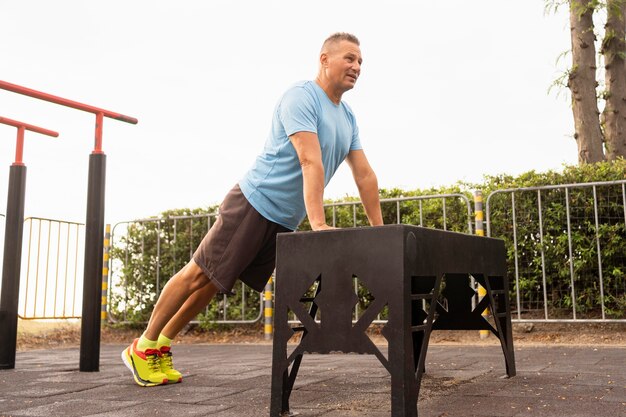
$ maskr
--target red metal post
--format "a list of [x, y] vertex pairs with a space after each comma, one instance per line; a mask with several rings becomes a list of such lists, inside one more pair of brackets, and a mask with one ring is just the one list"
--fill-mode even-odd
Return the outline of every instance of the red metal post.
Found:
[[15, 161], [12, 165], [20, 166], [24, 166], [23, 159], [24, 133], [26, 130], [45, 135], [53, 137], [58, 137], [59, 135], [57, 132], [53, 131], [29, 124], [0, 116], [0, 124], [10, 125], [17, 128], [16, 149], [15, 157]]
[[17, 132], [16, 147], [16, 151], [15, 160], [13, 164], [14, 165], [24, 165], [23, 162], [23, 156], [24, 136], [24, 132], [25, 130], [23, 126], [19, 126]]
[[13, 369], [15, 365], [18, 316], [19, 285], [21, 262], [26, 176], [27, 168], [23, 162], [24, 131], [29, 130], [50, 136], [57, 137], [59, 133], [10, 119], [0, 117], [0, 123], [17, 127], [17, 138], [15, 162], [11, 165], [10, 170], [6, 217], [5, 225], [4, 254], [2, 269], [2, 291], [0, 295], [0, 333], [3, 341], [0, 345], [0, 369]]
[[96, 115], [95, 138], [95, 142], [94, 149], [92, 154], [103, 154], [102, 148], [102, 144], [103, 122], [103, 118], [104, 116], [102, 112], [98, 112]]
[[136, 118], [74, 101], [28, 88], [10, 83], [0, 80], [0, 88], [9, 91], [39, 99], [61, 105], [83, 111], [91, 113], [96, 115], [95, 147], [92, 153], [97, 154], [102, 154], [102, 134], [103, 118], [105, 117], [137, 125], [138, 121]]
[[85, 237], [85, 250], [83, 300], [83, 309], [81, 323], [80, 371], [87, 372], [99, 371], [100, 329], [100, 306], [101, 272], [103, 260], [104, 209], [106, 156], [102, 149], [102, 140], [103, 118], [106, 117], [134, 124], [138, 122], [136, 118], [105, 110], [13, 84], [0, 80], [0, 89], [3, 89], [79, 110], [89, 112], [96, 115], [95, 140], [94, 150], [90, 156], [88, 183], [87, 209]]

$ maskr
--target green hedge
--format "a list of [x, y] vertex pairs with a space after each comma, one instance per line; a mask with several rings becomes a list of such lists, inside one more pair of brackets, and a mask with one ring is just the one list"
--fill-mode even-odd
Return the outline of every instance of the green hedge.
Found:
[[[515, 192], [517, 237], [517, 268], [521, 292], [520, 307], [525, 317], [541, 316], [544, 310], [541, 247], [543, 252], [548, 300], [547, 308], [551, 317], [571, 317], [571, 305], [576, 302], [578, 317], [600, 317], [598, 257], [592, 188], [576, 188], [569, 193], [575, 298], [572, 297], [567, 230], [565, 194], [563, 190], [541, 191], [543, 245], [539, 231], [538, 196], [536, 192]], [[187, 262], [208, 228], [206, 220], [189, 223], [178, 221], [175, 240], [173, 222], [167, 220], [174, 216], [215, 213], [217, 206], [202, 209], [180, 209], [161, 213], [159, 222], [129, 224], [128, 234], [117, 239], [111, 253], [113, 271], [119, 282], [113, 284], [110, 310], [114, 319], [142, 322], [147, 320], [156, 300], [157, 240], [161, 250], [159, 273], [161, 289], [169, 277]], [[414, 197], [448, 194], [463, 194], [471, 203], [474, 190], [481, 190], [485, 198], [497, 190], [551, 185], [623, 180], [626, 176], [626, 162], [622, 160], [583, 166], [565, 166], [562, 170], [539, 173], [532, 171], [516, 176], [507, 175], [487, 176], [479, 183], [459, 182], [452, 186], [415, 190], [381, 189], [381, 198]], [[607, 317], [623, 317], [626, 310], [626, 232], [621, 185], [597, 187], [598, 238], [600, 243]], [[489, 199], [491, 236], [504, 239], [507, 247], [508, 272], [514, 291], [516, 270], [510, 193], [496, 193]], [[250, 320], [258, 316], [259, 294], [249, 289], [227, 298], [218, 297], [202, 317], [202, 322], [207, 325], [226, 314], [230, 318]], [[401, 223], [444, 229], [443, 213], [444, 199], [436, 198], [404, 202], [400, 206]], [[467, 207], [462, 198], [445, 198], [445, 229], [468, 233]], [[359, 204], [355, 213], [351, 205], [334, 208], [335, 219], [337, 227], [350, 227], [367, 225], [367, 217]], [[396, 223], [398, 218], [397, 203], [382, 203], [383, 216], [386, 224]], [[361, 312], [369, 303], [372, 296], [361, 290], [359, 294]], [[333, 208], [327, 207], [326, 214], [329, 224], [333, 217]], [[356, 200], [353, 195], [326, 204]], [[246, 297], [246, 312], [240, 312], [242, 295]], [[306, 219], [299, 229], [310, 230]], [[511, 301], [516, 305], [515, 292]]]

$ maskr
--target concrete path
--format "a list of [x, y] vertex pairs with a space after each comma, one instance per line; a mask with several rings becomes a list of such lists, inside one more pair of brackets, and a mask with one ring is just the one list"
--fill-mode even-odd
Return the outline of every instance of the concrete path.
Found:
[[[184, 373], [184, 383], [148, 388], [137, 387], [120, 359], [121, 345], [102, 345], [100, 372], [78, 373], [79, 349], [37, 350], [17, 353], [16, 370], [0, 370], [0, 416], [26, 417], [43, 416], [83, 417], [88, 416], [111, 417], [157, 416], [265, 417], [269, 416], [271, 362], [271, 345], [175, 345], [175, 365]], [[434, 345], [429, 347], [426, 374], [423, 381], [418, 408], [420, 417], [516, 416], [626, 417], [626, 347], [563, 346], [521, 347], [516, 348], [517, 377], [503, 380], [504, 359], [498, 346], [452, 346]], [[386, 371], [373, 356], [333, 354], [329, 355], [305, 355], [291, 399], [291, 408], [301, 416], [337, 417], [341, 416], [390, 417], [390, 380]]]

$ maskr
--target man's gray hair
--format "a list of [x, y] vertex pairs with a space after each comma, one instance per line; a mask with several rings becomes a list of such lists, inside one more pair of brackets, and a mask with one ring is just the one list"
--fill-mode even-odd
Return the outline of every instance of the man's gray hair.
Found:
[[345, 32], [338, 32], [329, 36], [324, 42], [322, 46], [322, 51], [326, 49], [331, 43], [337, 43], [341, 41], [347, 41], [355, 44], [360, 46], [360, 43], [358, 39], [355, 35]]

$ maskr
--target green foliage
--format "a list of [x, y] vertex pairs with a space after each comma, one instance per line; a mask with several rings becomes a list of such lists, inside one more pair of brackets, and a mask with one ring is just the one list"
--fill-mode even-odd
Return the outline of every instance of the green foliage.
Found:
[[[111, 284], [110, 310], [113, 320], [133, 322], [144, 322], [148, 319], [158, 295], [168, 280], [172, 276], [190, 260], [193, 253], [208, 229], [208, 218], [215, 222], [215, 216], [208, 216], [209, 213], [214, 213], [216, 208], [212, 207], [208, 209], [180, 209], [163, 212], [160, 216], [146, 220], [121, 224], [112, 232], [114, 240], [111, 254], [112, 270], [119, 281]], [[205, 216], [201, 218], [180, 218], [194, 216]]]
[[[624, 277], [624, 265], [626, 261], [626, 229], [622, 185], [596, 186], [597, 203], [594, 207], [594, 188], [590, 186], [571, 188], [566, 194], [565, 189], [517, 191], [513, 193], [499, 192], [490, 196], [489, 203], [491, 236], [504, 239], [508, 256], [508, 270], [513, 286], [519, 285], [521, 297], [519, 308], [525, 312], [540, 311], [543, 316], [545, 307], [551, 317], [571, 316], [572, 305], [576, 305], [577, 317], [598, 318], [601, 314], [601, 300], [599, 266], [601, 264], [605, 311], [609, 317], [619, 318], [624, 316], [626, 299], [626, 281]], [[482, 187], [484, 194], [489, 194], [498, 190], [540, 186], [622, 180], [626, 178], [626, 164], [623, 159], [618, 161], [565, 167], [563, 172], [550, 171], [543, 173], [528, 172], [517, 177], [503, 175], [486, 177], [484, 184], [472, 184]], [[511, 213], [515, 199], [515, 219]], [[547, 290], [547, 301], [543, 295], [544, 285]], [[567, 219], [568, 209], [570, 218], [569, 231]], [[516, 228], [515, 235], [512, 230], [514, 220]], [[598, 224], [596, 232], [596, 216]]]
[[[194, 252], [209, 228], [216, 220], [217, 205], [206, 209], [187, 209], [169, 210], [154, 218], [119, 225], [127, 226], [125, 231], [114, 230], [115, 241], [111, 251], [112, 269], [119, 282], [113, 282], [110, 311], [113, 320], [134, 323], [147, 322], [160, 292], [170, 278], [180, 270], [192, 257]], [[201, 327], [209, 330], [217, 320], [233, 320], [252, 321], [258, 317], [260, 309], [260, 293], [242, 285], [233, 295], [227, 297], [219, 295], [208, 305], [206, 310], [198, 317]]]
[[[599, 263], [602, 269], [605, 314], [609, 317], [624, 317], [626, 310], [626, 231], [621, 185], [596, 186], [597, 204], [594, 208], [593, 187], [576, 187], [569, 190], [566, 198], [564, 189], [537, 190], [517, 190], [532, 187], [626, 180], [626, 161], [620, 159], [616, 161], [565, 167], [560, 171], [527, 172], [517, 176], [506, 175], [486, 176], [481, 183], [459, 182], [452, 186], [418, 190], [384, 189], [380, 191], [384, 224], [403, 223], [467, 233], [473, 218], [473, 209], [468, 216], [467, 198], [473, 208], [472, 197], [473, 190], [481, 190], [485, 199], [485, 211], [489, 205], [491, 236], [503, 239], [506, 245], [512, 304], [516, 308], [515, 288], [519, 285], [520, 297], [519, 307], [524, 314], [543, 314], [546, 307], [551, 317], [568, 317], [575, 303], [578, 317], [598, 317], [601, 313]], [[111, 315], [117, 321], [146, 322], [159, 293], [169, 278], [186, 263], [208, 229], [207, 218], [214, 222], [215, 218], [206, 214], [214, 213], [216, 208], [168, 211], [149, 222], [130, 222], [126, 234], [114, 230], [115, 240], [111, 255], [115, 280], [112, 284]], [[217, 320], [255, 320], [259, 314], [260, 294], [242, 285], [229, 297], [218, 296], [199, 318], [202, 328], [213, 329]], [[347, 196], [341, 200], [327, 201], [326, 216], [328, 223], [341, 227], [367, 226], [369, 222], [357, 197]], [[365, 288], [356, 284], [359, 312], [367, 308], [373, 297]], [[205, 215], [201, 220], [172, 220], [178, 216]], [[513, 233], [512, 198], [515, 199], [515, 234]], [[392, 198], [412, 198], [399, 203], [383, 201]], [[547, 305], [543, 297], [544, 275], [547, 292]], [[306, 219], [299, 230], [311, 230]], [[513, 194], [502, 190], [517, 189]], [[570, 222], [568, 230], [567, 214], [569, 209]]]
[[[471, 203], [473, 196], [458, 183], [453, 186], [433, 188], [421, 190], [380, 189], [380, 195], [383, 218], [384, 224], [409, 224], [452, 231], [469, 232], [469, 219], [467, 202]], [[357, 197], [347, 196], [341, 199], [325, 201], [326, 207], [325, 211], [328, 224], [338, 227], [360, 227], [370, 225], [364, 210]], [[300, 225], [299, 230], [312, 230], [306, 218]], [[386, 202], [385, 199], [397, 199], [406, 197], [407, 201], [401, 201], [398, 205], [396, 201]], [[449, 195], [443, 199], [441, 195]]]

